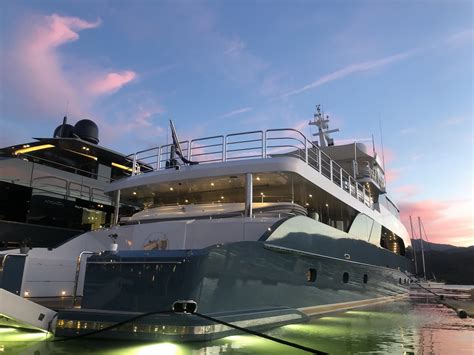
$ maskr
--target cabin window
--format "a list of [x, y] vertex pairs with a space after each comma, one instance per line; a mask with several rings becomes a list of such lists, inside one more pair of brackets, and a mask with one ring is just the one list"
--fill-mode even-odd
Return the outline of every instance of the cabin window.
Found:
[[393, 252], [400, 255], [405, 255], [405, 246], [403, 240], [398, 236], [383, 226], [382, 227], [382, 233], [380, 242], [380, 246]]
[[313, 268], [310, 268], [306, 273], [306, 277], [308, 282], [315, 282], [317, 277], [317, 270]]
[[367, 284], [368, 280], [368, 276], [369, 275], [365, 274], [363, 276], [363, 283], [366, 284]]
[[402, 284], [402, 280], [403, 279], [399, 278], [399, 284]]
[[344, 272], [343, 277], [343, 283], [348, 283], [349, 280], [349, 276], [348, 272]]

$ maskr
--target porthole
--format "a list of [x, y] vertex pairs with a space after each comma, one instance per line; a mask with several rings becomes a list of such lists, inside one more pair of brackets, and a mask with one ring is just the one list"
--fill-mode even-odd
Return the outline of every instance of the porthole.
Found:
[[344, 272], [343, 277], [343, 283], [348, 283], [349, 280], [349, 276], [348, 272]]
[[369, 275], [365, 274], [363, 276], [363, 283], [366, 284], [367, 284], [368, 280], [368, 276]]
[[306, 277], [308, 282], [315, 282], [317, 277], [317, 273], [316, 269], [312, 268], [310, 268], [306, 273]]

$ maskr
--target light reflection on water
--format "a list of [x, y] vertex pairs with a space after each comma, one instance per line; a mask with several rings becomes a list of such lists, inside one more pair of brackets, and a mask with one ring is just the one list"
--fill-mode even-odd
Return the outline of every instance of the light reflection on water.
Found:
[[[333, 354], [371, 353], [408, 354], [428, 353], [451, 354], [474, 354], [474, 318], [459, 319], [453, 311], [431, 301], [419, 299], [402, 301], [334, 314], [314, 319], [310, 323], [283, 326], [267, 333], [270, 335]], [[303, 352], [258, 337], [243, 335], [232, 336], [210, 342], [200, 342], [180, 344], [174, 343], [143, 343], [85, 339], [62, 342], [51, 342], [44, 333], [20, 331], [12, 328], [0, 328], [0, 354], [30, 354], [34, 355], [55, 354], [81, 354], [86, 353], [107, 355], [118, 354], [212, 354], [225, 353], [262, 354], [275, 353], [286, 354]]]

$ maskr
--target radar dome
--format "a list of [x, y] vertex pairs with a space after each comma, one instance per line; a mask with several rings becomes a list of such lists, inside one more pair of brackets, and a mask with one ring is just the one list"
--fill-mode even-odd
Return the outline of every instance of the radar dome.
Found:
[[74, 134], [78, 136], [80, 138], [89, 142], [96, 144], [99, 142], [99, 137], [98, 126], [92, 121], [88, 119], [84, 119], [77, 122], [74, 127]]
[[62, 124], [58, 126], [54, 131], [53, 137], [56, 138], [72, 138], [73, 136], [74, 128], [72, 125], [68, 124]]

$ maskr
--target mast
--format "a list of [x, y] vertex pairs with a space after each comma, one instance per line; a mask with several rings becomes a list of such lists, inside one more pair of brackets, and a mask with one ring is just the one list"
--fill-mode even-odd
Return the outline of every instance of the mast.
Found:
[[312, 134], [315, 136], [319, 136], [319, 147], [325, 147], [334, 145], [334, 142], [332, 138], [330, 138], [329, 133], [339, 132], [339, 129], [335, 129], [329, 130], [328, 127], [329, 119], [329, 115], [324, 118], [324, 114], [321, 110], [320, 105], [316, 105], [316, 112], [314, 115], [314, 120], [309, 122], [309, 125], [315, 125], [318, 129], [318, 133]]
[[420, 236], [420, 240], [421, 246], [422, 255], [423, 273], [424, 279], [426, 282], [426, 270], [425, 261], [424, 252], [423, 241], [421, 227], [421, 220], [419, 216], [418, 215], [418, 220]]
[[409, 216], [410, 220], [410, 224], [412, 239], [411, 237], [412, 244], [411, 242], [414, 256], [415, 266], [415, 275], [418, 275], [417, 258], [416, 256], [415, 243], [412, 242], [415, 240], [415, 239], [413, 227], [412, 221], [412, 217], [411, 215]]

